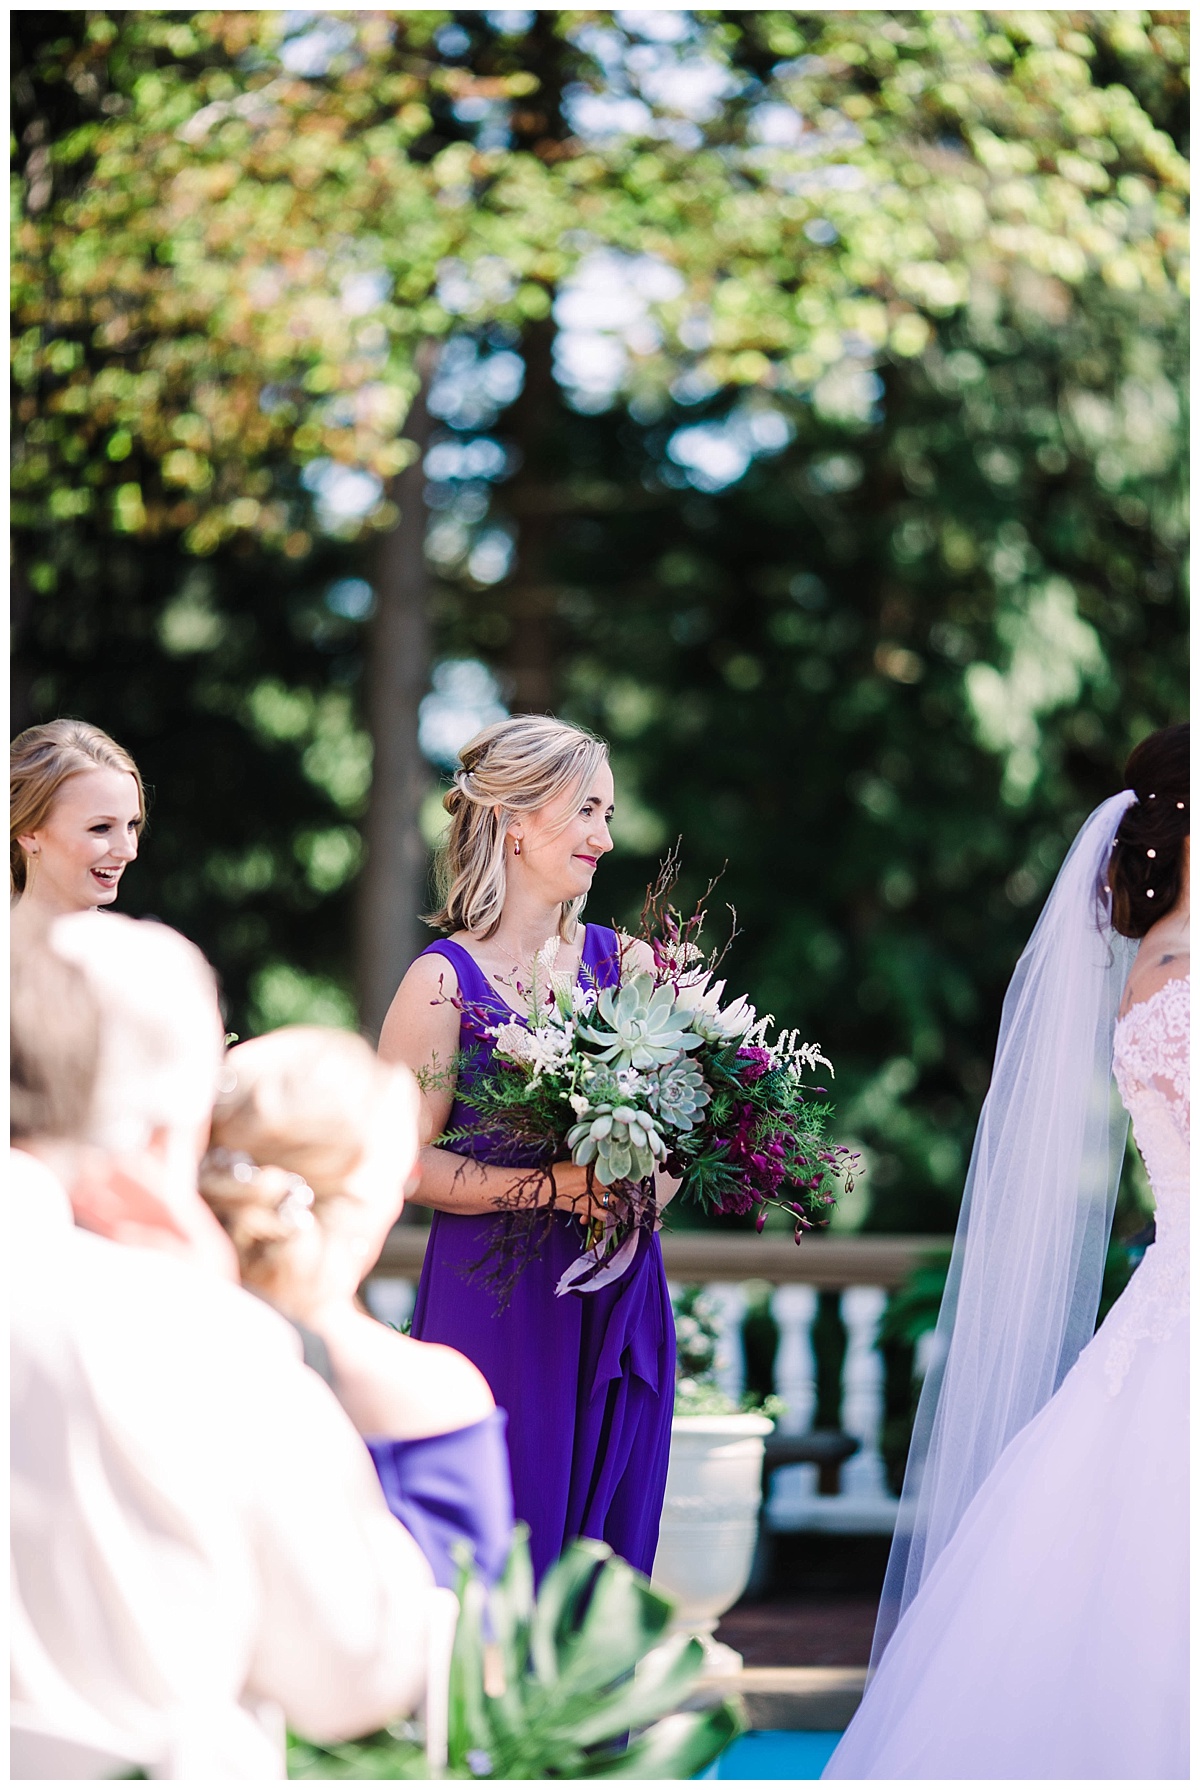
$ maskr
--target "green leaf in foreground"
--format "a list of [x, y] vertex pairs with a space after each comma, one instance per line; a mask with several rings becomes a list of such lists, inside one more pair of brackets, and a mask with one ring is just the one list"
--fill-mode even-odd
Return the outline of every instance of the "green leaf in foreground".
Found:
[[[535, 1600], [525, 1527], [519, 1526], [504, 1574], [488, 1600], [481, 1582], [465, 1567], [459, 1585], [461, 1612], [451, 1668], [448, 1761], [443, 1775], [451, 1779], [690, 1778], [710, 1764], [744, 1726], [738, 1706], [729, 1699], [702, 1710], [680, 1713], [679, 1706], [693, 1693], [703, 1670], [703, 1649], [695, 1639], [667, 1635], [672, 1604], [602, 1543], [583, 1539], [572, 1544], [549, 1571]], [[297, 1779], [413, 1779], [429, 1776], [428, 1760], [414, 1732], [405, 1725], [350, 1744], [322, 1747], [294, 1738], [289, 1746], [289, 1775]]]

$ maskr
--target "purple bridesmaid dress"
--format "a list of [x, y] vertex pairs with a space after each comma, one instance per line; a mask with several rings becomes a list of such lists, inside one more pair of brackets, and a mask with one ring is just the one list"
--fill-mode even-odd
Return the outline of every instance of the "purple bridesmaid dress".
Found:
[[[539, 1578], [570, 1540], [583, 1536], [602, 1540], [646, 1575], [654, 1562], [667, 1471], [674, 1392], [675, 1333], [659, 1238], [643, 1231], [634, 1262], [620, 1279], [594, 1293], [554, 1293], [560, 1276], [582, 1251], [582, 1228], [575, 1219], [555, 1213], [541, 1253], [524, 1268], [503, 1311], [483, 1274], [469, 1272], [489, 1252], [508, 1219], [434, 1212], [411, 1328], [415, 1338], [452, 1345], [479, 1366], [507, 1417], [515, 1514], [529, 1525], [533, 1569]], [[522, 1166], [521, 1152], [485, 1133], [465, 1094], [494, 1047], [485, 1029], [514, 1015], [467, 950], [449, 940], [426, 947], [454, 963], [462, 1001], [459, 1087], [447, 1128], [475, 1127], [474, 1158], [497, 1165]], [[610, 928], [586, 926], [580, 975], [604, 988], [618, 980], [618, 941]]]

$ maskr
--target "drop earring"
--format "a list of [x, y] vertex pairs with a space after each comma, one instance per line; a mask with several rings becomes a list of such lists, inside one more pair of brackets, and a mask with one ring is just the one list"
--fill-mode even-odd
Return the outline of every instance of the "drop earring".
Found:
[[521, 844], [519, 838], [514, 840], [514, 855], [519, 856], [521, 852]]

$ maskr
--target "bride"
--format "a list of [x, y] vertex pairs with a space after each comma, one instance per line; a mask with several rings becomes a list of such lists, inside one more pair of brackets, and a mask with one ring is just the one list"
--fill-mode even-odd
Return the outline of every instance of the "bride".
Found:
[[[1006, 996], [991, 1088], [980, 1121], [931, 1368], [921, 1398], [866, 1697], [823, 1775], [843, 1779], [1175, 1779], [1188, 1777], [1188, 1328], [1189, 950], [1188, 727], [1180, 724], [1148, 737], [1129, 758], [1126, 789], [1095, 810], [1073, 845]], [[1091, 1337], [1127, 1122], [1110, 1091], [1113, 1071], [1156, 1197], [1156, 1239], [1101, 1327]]]

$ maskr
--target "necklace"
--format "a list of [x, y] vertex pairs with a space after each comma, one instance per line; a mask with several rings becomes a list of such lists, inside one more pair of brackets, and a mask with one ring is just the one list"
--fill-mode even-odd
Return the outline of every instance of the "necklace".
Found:
[[[498, 954], [490, 941], [483, 946], [473, 941], [472, 954], [489, 981], [499, 989], [512, 989], [520, 1001], [524, 1001], [531, 991], [534, 977], [534, 962], [545, 946], [534, 952], [526, 963], [511, 962], [511, 953]], [[582, 945], [577, 956], [570, 946], [575, 961], [569, 964], [561, 962], [561, 945], [566, 941], [560, 941], [559, 952], [554, 953], [553, 966], [556, 973], [570, 972], [573, 976], [577, 975], [582, 958]], [[544, 992], [548, 996], [550, 992], [548, 987]]]

